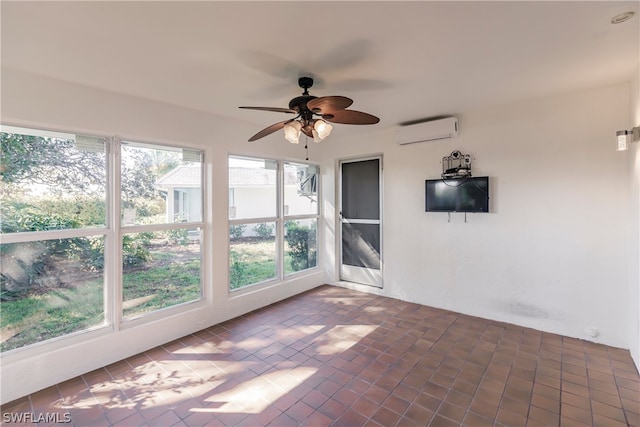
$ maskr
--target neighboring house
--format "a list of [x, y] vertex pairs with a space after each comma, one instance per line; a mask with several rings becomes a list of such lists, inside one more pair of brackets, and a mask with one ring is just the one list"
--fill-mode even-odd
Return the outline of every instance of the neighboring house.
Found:
[[[236, 167], [229, 167], [229, 218], [236, 219], [273, 217], [276, 209], [274, 205], [276, 189], [276, 170], [267, 169]], [[286, 168], [284, 176], [284, 215], [292, 214], [309, 213], [316, 209], [317, 197], [315, 179], [308, 180], [294, 168]]]
[[[232, 167], [229, 170], [229, 218], [258, 218], [273, 217], [276, 209], [274, 205], [277, 175], [275, 170], [258, 168]], [[158, 179], [156, 186], [167, 192], [166, 203], [167, 222], [194, 221], [199, 221], [202, 209], [200, 202], [201, 183], [200, 166], [181, 165]], [[317, 202], [315, 174], [311, 179], [307, 179], [294, 168], [287, 168], [285, 174], [284, 214], [307, 213], [313, 211]]]
[[156, 186], [167, 192], [166, 203], [166, 214], [167, 222], [199, 221], [202, 219], [201, 192], [201, 165], [182, 165], [172, 170], [157, 180]]

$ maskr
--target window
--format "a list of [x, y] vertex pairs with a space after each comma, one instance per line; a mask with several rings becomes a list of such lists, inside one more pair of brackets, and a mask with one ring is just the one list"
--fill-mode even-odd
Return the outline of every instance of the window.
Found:
[[[4, 352], [73, 334], [98, 328], [158, 310], [201, 299], [201, 233], [203, 226], [202, 155], [201, 151], [114, 140], [107, 138], [2, 126], [0, 161], [0, 323], [0, 350]], [[113, 218], [109, 213], [119, 211], [121, 216]]]
[[284, 162], [284, 205], [285, 275], [317, 266], [317, 228], [319, 212], [318, 203], [318, 179], [317, 166]]
[[1, 131], [0, 202], [0, 270], [1, 348], [3, 352], [105, 324], [104, 276], [105, 250], [108, 223], [107, 206], [108, 159], [106, 153], [108, 142], [106, 138], [101, 138], [3, 126]]
[[121, 207], [122, 217], [121, 240], [123, 273], [122, 278], [122, 300], [123, 317], [128, 318], [201, 298], [201, 251], [200, 238], [202, 227], [202, 157], [199, 151], [123, 141], [121, 157]]
[[278, 163], [272, 160], [229, 157], [229, 173], [230, 201], [230, 225], [229, 229], [230, 243], [230, 286], [232, 290], [276, 278], [278, 274], [277, 243], [276, 239], [277, 213]]
[[312, 165], [280, 162], [273, 160], [229, 156], [229, 271], [230, 289], [233, 290], [282, 277], [282, 275], [316, 267], [318, 206], [317, 191], [317, 167]]

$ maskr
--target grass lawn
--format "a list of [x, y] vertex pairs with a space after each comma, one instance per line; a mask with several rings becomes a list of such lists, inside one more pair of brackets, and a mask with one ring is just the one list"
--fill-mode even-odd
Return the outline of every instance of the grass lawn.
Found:
[[[235, 241], [231, 240], [230, 251], [230, 289], [236, 289], [266, 280], [272, 279], [276, 277], [276, 254], [275, 237], [267, 240], [262, 240], [244, 239]], [[297, 271], [293, 266], [287, 242], [285, 242], [285, 250], [284, 271], [285, 275]]]
[[130, 271], [124, 271], [123, 278], [123, 313], [125, 317], [129, 317], [198, 299], [201, 297], [200, 258], [183, 261], [179, 261], [146, 269]]
[[265, 240], [256, 240], [231, 242], [230, 249], [230, 287], [232, 290], [273, 278], [276, 276], [276, 250], [275, 239], [269, 239]]
[[3, 352], [16, 348], [79, 331], [102, 324], [104, 320], [103, 287], [102, 279], [92, 279], [73, 287], [53, 289], [45, 293], [32, 295], [16, 300], [2, 301], [0, 320], [0, 348]]
[[[0, 348], [2, 352], [32, 344], [104, 324], [104, 286], [102, 277], [95, 278], [95, 273], [90, 273], [90, 278], [79, 279], [67, 286], [29, 294], [20, 299], [2, 301], [0, 308]], [[125, 269], [123, 277], [123, 291], [124, 297], [123, 308], [124, 316], [133, 316], [148, 312], [199, 299], [201, 295], [200, 280], [200, 259], [186, 257], [178, 259], [171, 259], [166, 250], [162, 253], [152, 253], [152, 262], [144, 266], [133, 269]]]
[[[89, 277], [68, 284], [64, 287], [27, 295], [20, 299], [2, 301], [0, 315], [0, 350], [3, 352], [104, 324], [104, 287], [102, 278], [91, 273]], [[131, 317], [201, 298], [200, 260], [199, 255], [186, 249], [164, 247], [151, 252], [152, 261], [143, 266], [125, 269], [123, 273], [123, 316]], [[276, 248], [275, 239], [262, 240], [244, 240], [230, 243], [230, 288], [236, 289], [276, 277]], [[290, 256], [285, 259], [285, 275], [293, 272]]]

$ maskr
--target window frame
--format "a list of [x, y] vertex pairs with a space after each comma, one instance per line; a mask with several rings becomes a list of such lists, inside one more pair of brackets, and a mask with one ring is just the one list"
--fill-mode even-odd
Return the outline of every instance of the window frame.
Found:
[[[202, 305], [206, 303], [204, 264], [204, 254], [206, 245], [204, 240], [206, 211], [205, 196], [206, 192], [205, 183], [205, 155], [204, 150], [183, 145], [178, 146], [169, 144], [142, 141], [137, 139], [121, 138], [115, 138], [114, 145], [117, 161], [114, 162], [117, 169], [116, 178], [113, 183], [114, 187], [113, 196], [116, 200], [114, 204], [114, 230], [117, 237], [115, 260], [120, 260], [117, 264], [117, 275], [118, 283], [116, 287], [116, 294], [114, 304], [114, 316], [119, 329], [125, 329], [142, 323], [146, 323], [184, 311], [192, 306]], [[195, 228], [200, 229], [200, 295], [198, 299], [192, 300], [151, 311], [128, 316], [124, 316], [124, 274], [122, 265], [123, 245], [124, 235], [145, 232], [154, 232]], [[201, 204], [200, 221], [188, 222], [169, 222], [153, 224], [142, 224], [124, 225], [121, 212], [122, 204], [121, 168], [123, 148], [128, 145], [143, 148], [172, 151], [185, 150], [197, 151], [201, 153], [200, 165], [201, 169], [200, 180], [200, 190]]]
[[[231, 210], [231, 201], [227, 198], [227, 246], [228, 252], [227, 273], [228, 271], [227, 289], [229, 293], [236, 294], [248, 289], [254, 289], [257, 287], [271, 285], [280, 281], [282, 276], [282, 245], [280, 236], [281, 234], [281, 206], [280, 201], [282, 197], [280, 188], [282, 180], [281, 173], [281, 165], [279, 160], [274, 158], [228, 154], [227, 159], [227, 177], [229, 177], [230, 165], [230, 159], [254, 161], [271, 162], [276, 165], [276, 181], [275, 188], [276, 192], [275, 209], [275, 216], [243, 218], [230, 218]], [[261, 281], [245, 285], [235, 289], [231, 289], [231, 269], [230, 265], [231, 247], [231, 242], [230, 227], [236, 225], [257, 225], [263, 223], [271, 223], [272, 221], [275, 225], [275, 273], [273, 278], [269, 278]], [[230, 196], [233, 188], [234, 204], [236, 197], [235, 187], [231, 187], [228, 181], [228, 197]]]
[[2, 124], [0, 128], [0, 132], [10, 132], [17, 133], [24, 130], [25, 135], [31, 135], [50, 138], [65, 138], [81, 136], [100, 139], [104, 140], [105, 170], [105, 226], [36, 231], [23, 231], [11, 233], [0, 233], [0, 244], [26, 243], [62, 239], [69, 239], [83, 237], [102, 237], [104, 241], [104, 263], [102, 279], [103, 295], [103, 321], [98, 324], [76, 331], [49, 338], [9, 350], [0, 353], [3, 358], [26, 350], [39, 348], [43, 346], [50, 346], [57, 349], [62, 347], [69, 342], [78, 342], [84, 339], [85, 335], [91, 333], [105, 334], [115, 331], [114, 300], [114, 294], [109, 286], [111, 275], [108, 271], [108, 266], [114, 262], [112, 258], [114, 244], [113, 231], [113, 218], [111, 206], [113, 202], [112, 186], [114, 161], [113, 156], [114, 138], [109, 136], [82, 132], [74, 133], [67, 131], [54, 130], [43, 127], [31, 127]]
[[[321, 239], [320, 232], [321, 203], [320, 165], [295, 159], [294, 160], [281, 158], [277, 159], [268, 157], [240, 154], [228, 153], [227, 160], [227, 177], [229, 177], [230, 159], [272, 162], [276, 163], [276, 217], [231, 218], [231, 195], [236, 199], [235, 189], [228, 181], [227, 202], [227, 270], [228, 274], [227, 287], [228, 294], [237, 295], [253, 291], [259, 288], [266, 287], [281, 283], [289, 279], [316, 271], [320, 268], [320, 252], [316, 251], [316, 266], [286, 274], [285, 261], [285, 253], [284, 226], [286, 221], [291, 220], [315, 219], [317, 224], [316, 231], [316, 247], [319, 248]], [[238, 225], [254, 225], [271, 222], [275, 223], [276, 271], [275, 277], [267, 279], [240, 287], [235, 289], [231, 289], [231, 236], [229, 232], [231, 226]], [[317, 208], [316, 213], [310, 214], [285, 215], [285, 164], [305, 165], [315, 167], [318, 176], [317, 185]]]
[[[319, 257], [320, 237], [319, 232], [321, 205], [320, 207], [321, 200], [320, 169], [319, 165], [307, 162], [292, 160], [282, 160], [283, 180], [283, 187], [281, 204], [282, 220], [283, 257], [282, 268], [283, 274], [285, 278], [303, 274], [308, 271], [319, 267]], [[287, 221], [293, 221], [304, 220], [307, 219], [315, 219], [316, 223], [316, 266], [301, 270], [286, 273], [286, 269], [284, 264], [285, 260], [284, 245], [284, 226]], [[315, 167], [316, 171], [316, 202], [317, 206], [316, 213], [310, 214], [285, 214], [285, 202], [284, 185], [285, 187], [284, 176], [285, 168], [287, 164], [309, 166]]]
[[[0, 244], [26, 243], [57, 239], [68, 239], [80, 237], [100, 237], [104, 239], [103, 296], [103, 322], [97, 325], [1, 352], [0, 357], [8, 362], [32, 354], [40, 353], [44, 347], [48, 351], [54, 351], [138, 326], [204, 307], [211, 298], [211, 291], [205, 287], [210, 270], [203, 261], [208, 257], [210, 209], [209, 205], [206, 154], [204, 149], [178, 143], [160, 143], [143, 141], [136, 138], [127, 138], [79, 131], [54, 129], [45, 126], [31, 125], [25, 126], [0, 123], [0, 132], [19, 133], [20, 129], [27, 134], [38, 136], [55, 137], [80, 136], [103, 139], [105, 147], [105, 225], [82, 228], [38, 231], [23, 231], [0, 234]], [[146, 231], [200, 228], [200, 295], [198, 299], [178, 304], [126, 318], [123, 315], [123, 301], [122, 238], [124, 234]], [[189, 150], [200, 153], [201, 174], [200, 179], [201, 198], [200, 209], [200, 221], [157, 224], [149, 224], [123, 225], [121, 211], [121, 168], [122, 154], [121, 149], [123, 141], [139, 144], [149, 148], [164, 149]]]

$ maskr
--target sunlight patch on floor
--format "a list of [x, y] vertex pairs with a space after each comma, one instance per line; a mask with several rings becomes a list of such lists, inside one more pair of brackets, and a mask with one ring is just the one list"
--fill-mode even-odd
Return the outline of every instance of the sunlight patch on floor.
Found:
[[368, 313], [377, 313], [386, 311], [387, 310], [383, 307], [370, 306], [368, 307], [364, 307], [364, 311]]
[[211, 377], [205, 380], [181, 364], [183, 369], [178, 370], [171, 363], [161, 364], [154, 361], [137, 366], [134, 370], [116, 378], [103, 381], [90, 385], [89, 389], [90, 393], [85, 393], [67, 397], [56, 406], [65, 409], [89, 409], [99, 405], [111, 409], [117, 408], [130, 409], [136, 408], [143, 409], [151, 408], [160, 405], [174, 404], [183, 401], [186, 395], [196, 396], [205, 395], [225, 383], [227, 379]]
[[316, 372], [317, 368], [303, 367], [282, 370], [268, 373], [242, 383], [228, 390], [213, 394], [205, 400], [212, 404], [206, 408], [192, 408], [191, 411], [198, 412], [231, 413], [237, 412], [239, 407], [246, 413], [255, 414], [261, 413], [271, 404], [291, 391]]
[[300, 326], [294, 326], [283, 329], [277, 331], [277, 336], [278, 340], [297, 340], [316, 333], [327, 327], [324, 325], [302, 325]]
[[273, 343], [272, 339], [252, 337], [253, 338], [248, 338], [243, 340], [236, 344], [237, 347], [244, 350], [251, 351], [267, 347]]
[[208, 342], [203, 342], [202, 344], [192, 345], [182, 348], [174, 350], [170, 353], [177, 355], [184, 355], [197, 354], [201, 355], [214, 354], [222, 354], [227, 352]]
[[371, 325], [337, 325], [325, 333], [315, 339], [317, 354], [326, 355], [335, 355], [348, 349], [354, 345], [363, 338], [375, 330], [377, 326]]
[[[80, 409], [94, 407], [98, 404], [106, 408], [150, 408], [160, 405], [175, 404], [185, 400], [186, 396], [206, 396], [207, 407], [194, 406], [190, 412], [237, 413], [258, 414], [305, 382], [318, 370], [314, 367], [302, 366], [287, 366], [285, 362], [296, 363], [292, 361], [284, 361], [279, 370], [271, 371], [239, 383], [228, 379], [248, 372], [252, 367], [260, 365], [259, 361], [227, 360], [206, 356], [223, 353], [217, 343], [201, 343], [179, 348], [170, 352], [176, 356], [181, 355], [177, 359], [153, 360], [135, 367], [132, 371], [111, 380], [92, 384], [88, 395], [79, 394], [60, 402], [60, 407]], [[377, 328], [373, 325], [335, 325], [319, 324], [294, 326], [281, 329], [276, 335], [283, 335], [275, 341], [301, 340], [306, 337], [318, 355], [334, 355], [348, 350]], [[229, 351], [258, 351], [273, 341], [257, 336], [234, 343], [226, 340], [222, 343]], [[204, 359], [183, 357], [190, 354], [204, 356]]]

